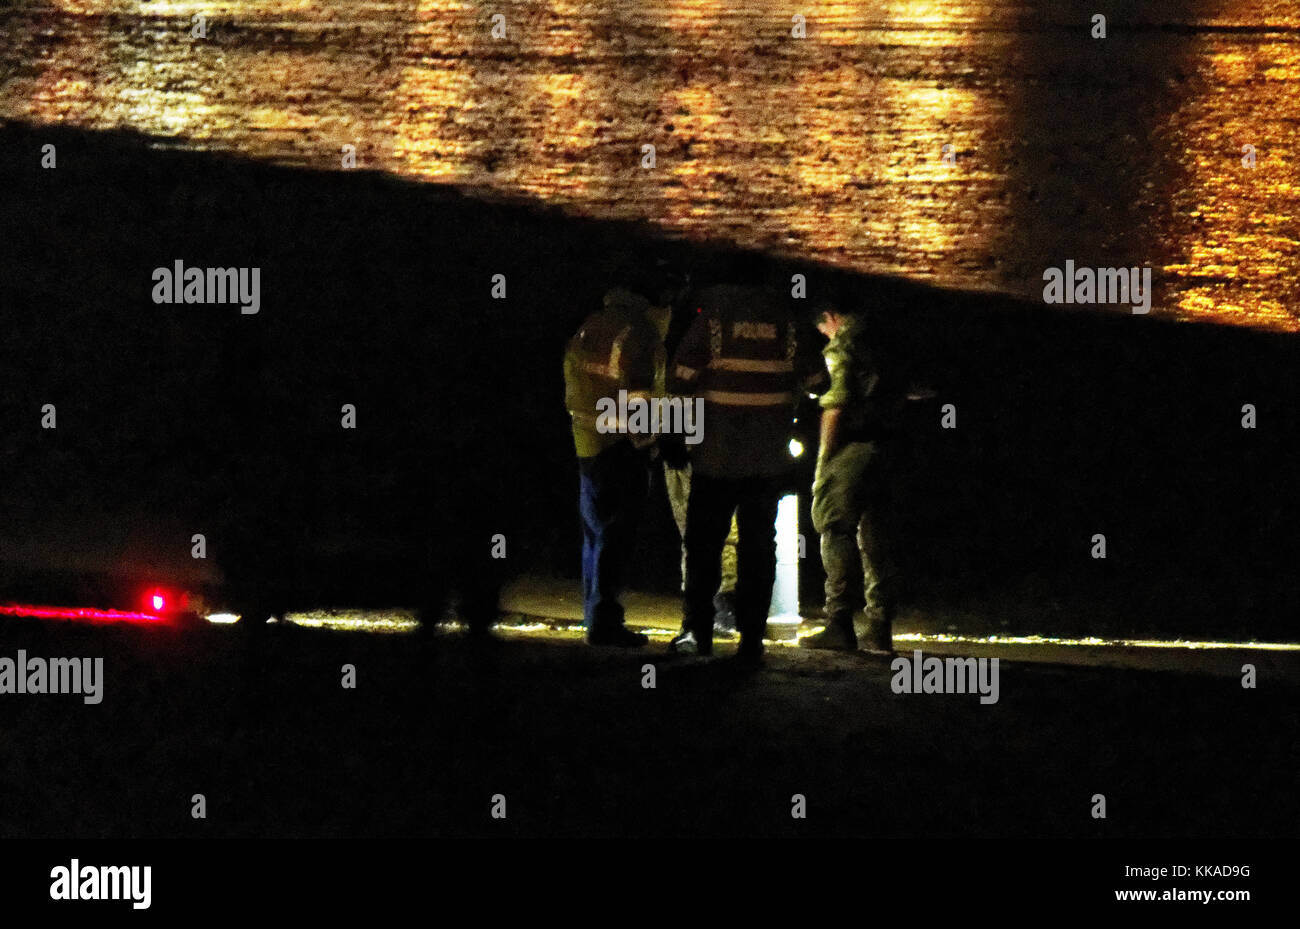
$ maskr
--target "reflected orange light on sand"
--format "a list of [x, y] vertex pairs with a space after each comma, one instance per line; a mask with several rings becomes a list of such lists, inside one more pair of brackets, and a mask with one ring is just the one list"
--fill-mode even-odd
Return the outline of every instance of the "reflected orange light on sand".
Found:
[[399, 91], [402, 106], [389, 114], [388, 123], [393, 135], [393, 153], [399, 172], [416, 174], [443, 181], [456, 181], [468, 178], [473, 173], [470, 165], [476, 145], [472, 140], [458, 138], [450, 140], [442, 130], [443, 123], [455, 121], [462, 110], [469, 110], [473, 107], [470, 83], [463, 74], [451, 68], [436, 66], [414, 66], [403, 69]]
[[1176, 197], [1174, 240], [1182, 244], [1181, 254], [1163, 268], [1187, 283], [1174, 298], [1177, 310], [1186, 317], [1300, 331], [1296, 310], [1300, 303], [1300, 226], [1293, 206], [1300, 191], [1290, 149], [1295, 120], [1300, 112], [1300, 50], [1289, 36], [1280, 34], [1241, 46], [1230, 45], [1214, 35], [1205, 37], [1201, 71], [1207, 80], [1173, 117], [1172, 140], [1205, 139], [1212, 143], [1213, 157], [1192, 151], [1174, 153], [1190, 180]]

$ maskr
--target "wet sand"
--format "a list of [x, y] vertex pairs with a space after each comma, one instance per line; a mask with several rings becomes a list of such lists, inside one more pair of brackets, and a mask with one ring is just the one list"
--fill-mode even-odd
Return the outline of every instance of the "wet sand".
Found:
[[[509, 639], [482, 651], [452, 637], [421, 646], [407, 636], [372, 636], [277, 628], [253, 660], [237, 630], [68, 629], [11, 622], [0, 628], [0, 654], [103, 654], [107, 671], [102, 705], [85, 708], [75, 696], [6, 697], [0, 836], [57, 838], [288, 837], [551, 837], [794, 836], [1136, 838], [1291, 837], [1300, 819], [1295, 792], [1297, 690], [1265, 676], [1256, 691], [1216, 676], [1001, 663], [998, 702], [984, 706], [976, 694], [895, 694], [883, 660], [772, 650], [766, 670], [746, 673], [730, 667], [726, 656], [709, 663], [665, 661], [660, 651], [618, 654], [569, 643]], [[190, 820], [191, 795], [206, 795], [208, 819]], [[508, 818], [489, 817], [493, 794], [506, 796]], [[1095, 793], [1108, 797], [1106, 820], [1089, 815]], [[791, 797], [805, 794], [808, 818], [791, 818]], [[345, 662], [357, 668], [356, 689], [339, 686]], [[656, 667], [656, 688], [642, 688], [647, 661]]]
[[[1272, 681], [1300, 685], [1300, 646], [1289, 642], [1214, 642], [1172, 638], [1155, 640], [1082, 638], [1072, 639], [1038, 635], [1006, 636], [994, 631], [980, 635], [986, 623], [968, 622], [966, 634], [945, 631], [958, 627], [950, 613], [903, 610], [894, 624], [894, 649], [905, 657], [920, 649], [924, 654], [984, 657], [1012, 662], [1147, 671], [1167, 671], [1241, 679], [1246, 663]], [[501, 595], [502, 619], [496, 630], [502, 635], [576, 642], [583, 637], [580, 581], [524, 576], [511, 582]], [[682, 616], [681, 596], [630, 591], [624, 596], [625, 621], [663, 648], [679, 630]], [[805, 617], [779, 617], [768, 621], [766, 641], [782, 651], [798, 648], [798, 638], [824, 627], [821, 610], [811, 609]], [[718, 642], [738, 643], [737, 634], [717, 631]], [[859, 612], [855, 622], [865, 636], [865, 617]]]

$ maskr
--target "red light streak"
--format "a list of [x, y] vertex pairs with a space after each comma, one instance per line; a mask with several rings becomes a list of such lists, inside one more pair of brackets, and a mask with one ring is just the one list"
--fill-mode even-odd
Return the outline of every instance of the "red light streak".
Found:
[[23, 616], [39, 618], [77, 620], [96, 622], [113, 622], [117, 621], [140, 622], [163, 622], [162, 617], [145, 613], [113, 610], [104, 610], [92, 608], [74, 608], [39, 606], [16, 604], [0, 605], [0, 615]]

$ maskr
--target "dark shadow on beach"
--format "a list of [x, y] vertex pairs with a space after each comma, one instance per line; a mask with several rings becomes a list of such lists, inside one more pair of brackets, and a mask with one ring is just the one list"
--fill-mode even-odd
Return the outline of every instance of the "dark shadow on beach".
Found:
[[[660, 654], [601, 651], [571, 641], [507, 640], [484, 652], [460, 638], [426, 651], [404, 636], [355, 634], [277, 627], [267, 638], [268, 663], [276, 668], [254, 710], [246, 709], [237, 632], [232, 629], [59, 628], [15, 620], [0, 628], [3, 654], [104, 656], [103, 704], [84, 707], [77, 696], [28, 697], [5, 722], [6, 762], [0, 769], [0, 837], [17, 838], [809, 837], [1096, 838], [1289, 838], [1296, 831], [1296, 688], [1270, 681], [1245, 691], [1235, 677], [1002, 663], [997, 702], [983, 704], [978, 694], [896, 695], [884, 660], [775, 649], [761, 672], [729, 668], [726, 656], [710, 664], [668, 663]], [[345, 663], [357, 669], [355, 690], [339, 686]], [[642, 687], [647, 661], [659, 667], [655, 689]], [[205, 796], [206, 819], [189, 816], [196, 792]], [[1090, 815], [1098, 793], [1108, 798], [1105, 820]], [[795, 794], [806, 799], [807, 818], [790, 816]], [[497, 795], [506, 799], [506, 819], [490, 815]]]
[[[591, 221], [534, 203], [481, 202], [445, 188], [364, 172], [301, 170], [170, 148], [136, 135], [9, 124], [0, 130], [0, 222], [8, 235], [0, 260], [0, 299], [5, 309], [0, 410], [6, 440], [0, 473], [7, 532], [36, 531], [56, 511], [92, 538], [104, 513], [129, 512], [144, 525], [164, 517], [207, 534], [212, 555], [236, 588], [276, 586], [278, 600], [387, 605], [411, 603], [423, 569], [502, 533], [509, 544], [504, 573], [577, 574], [576, 469], [562, 398], [560, 363], [564, 342], [609, 286], [611, 256], [629, 252], [652, 266], [660, 260], [704, 280], [750, 264], [750, 256], [707, 244], [668, 240], [646, 225]], [[1108, 313], [1059, 311], [1042, 305], [773, 260], [766, 271], [775, 280], [806, 273], [810, 300], [832, 285], [869, 312], [883, 347], [937, 395], [911, 405], [909, 466], [896, 494], [914, 610], [937, 630], [1290, 639], [1300, 592], [1290, 561], [1300, 546], [1292, 462], [1300, 342], [1274, 333]], [[179, 260], [196, 267], [260, 267], [261, 310], [244, 316], [236, 305], [155, 305], [151, 272]], [[677, 584], [675, 531], [662, 500], [643, 539], [633, 584], [669, 592]], [[804, 600], [817, 601], [816, 540], [809, 527]], [[407, 541], [433, 525], [439, 546], [413, 554]], [[58, 430], [39, 428], [44, 403], [57, 405]], [[42, 144], [57, 144], [58, 168], [40, 168]], [[357, 429], [342, 429], [343, 404], [355, 405]], [[940, 428], [944, 404], [955, 407], [956, 429]], [[492, 299], [493, 275], [505, 275], [506, 299]], [[1243, 404], [1254, 406], [1259, 426], [1243, 429]], [[1106, 559], [1093, 558], [1094, 534], [1106, 535]], [[189, 531], [176, 544], [188, 555]]]

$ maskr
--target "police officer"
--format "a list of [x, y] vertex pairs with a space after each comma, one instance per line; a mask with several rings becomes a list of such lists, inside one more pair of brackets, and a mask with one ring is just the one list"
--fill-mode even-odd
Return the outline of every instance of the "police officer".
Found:
[[[685, 444], [679, 445], [684, 458], [678, 462], [670, 461], [667, 450], [670, 446], [668, 440], [660, 439], [660, 448], [664, 453], [664, 480], [671, 511], [681, 539], [681, 592], [685, 592], [686, 568], [686, 552], [685, 541], [687, 506], [691, 481], [691, 465], [685, 454]], [[735, 601], [738, 530], [734, 513], [721, 555], [721, 578], [718, 591], [713, 600], [715, 631], [736, 632]]]
[[669, 371], [669, 391], [703, 401], [702, 439], [694, 448], [685, 530], [686, 572], [683, 627], [669, 647], [676, 654], [711, 655], [715, 604], [721, 570], [720, 555], [734, 514], [738, 525], [736, 619], [741, 638], [738, 656], [749, 661], [760, 659], [775, 574], [775, 521], [781, 490], [781, 477], [790, 467], [788, 443], [797, 387], [795, 321], [763, 288], [718, 284], [701, 293], [701, 310], [680, 344]]
[[663, 393], [666, 359], [664, 344], [671, 313], [668, 307], [654, 307], [645, 296], [618, 286], [605, 295], [602, 310], [587, 318], [570, 341], [564, 359], [566, 397], [580, 469], [580, 510], [583, 526], [582, 570], [585, 629], [589, 644], [636, 648], [647, 643], [646, 635], [626, 629], [621, 601], [627, 565], [649, 489], [651, 445], [655, 436], [630, 434], [600, 412], [610, 402], [617, 404], [620, 390], [630, 398], [658, 396]]
[[861, 315], [845, 312], [834, 304], [823, 304], [817, 316], [817, 329], [830, 340], [822, 351], [830, 376], [830, 387], [820, 400], [822, 411], [819, 454], [813, 488], [812, 519], [820, 538], [822, 560], [826, 574], [825, 595], [826, 629], [821, 633], [799, 639], [802, 647], [852, 651], [859, 647], [852, 619], [859, 605], [872, 605], [867, 642], [870, 651], [892, 651], [892, 624], [897, 606], [899, 575], [892, 548], [889, 497], [892, 469], [896, 468], [905, 393], [885, 369], [865, 332]]

